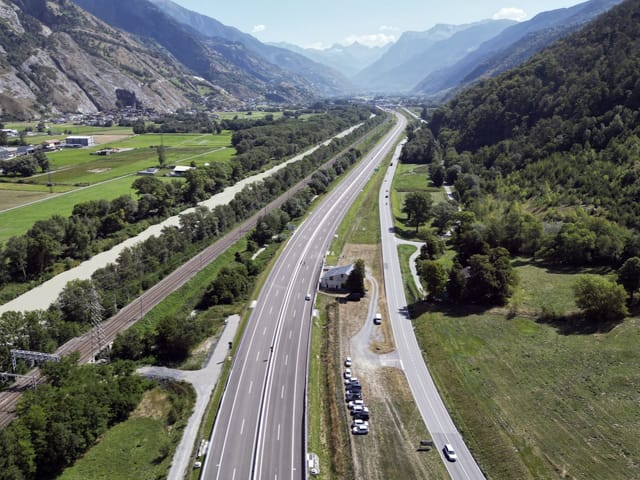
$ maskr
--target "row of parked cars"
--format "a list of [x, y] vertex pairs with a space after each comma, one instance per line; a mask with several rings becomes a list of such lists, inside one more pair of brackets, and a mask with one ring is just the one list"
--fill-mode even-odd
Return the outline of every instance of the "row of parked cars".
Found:
[[362, 397], [362, 387], [358, 379], [353, 377], [351, 369], [352, 361], [350, 357], [346, 357], [344, 363], [345, 369], [343, 374], [345, 389], [345, 400], [352, 418], [351, 429], [352, 434], [357, 435], [365, 435], [369, 433], [369, 424], [370, 412]]

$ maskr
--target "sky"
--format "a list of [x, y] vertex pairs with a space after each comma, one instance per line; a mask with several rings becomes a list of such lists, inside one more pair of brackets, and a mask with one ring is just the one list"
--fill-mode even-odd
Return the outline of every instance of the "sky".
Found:
[[263, 42], [285, 42], [308, 48], [327, 48], [336, 43], [347, 45], [356, 41], [369, 46], [380, 46], [398, 39], [404, 31], [424, 31], [439, 23], [458, 25], [491, 18], [507, 18], [520, 21], [529, 19], [541, 12], [575, 5], [585, 0], [355, 0], [173, 0], [175, 3], [251, 34]]

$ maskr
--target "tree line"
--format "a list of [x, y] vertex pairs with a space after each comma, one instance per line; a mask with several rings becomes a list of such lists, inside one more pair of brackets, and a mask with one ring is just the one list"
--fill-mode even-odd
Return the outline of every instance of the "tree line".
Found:
[[[108, 365], [77, 365], [77, 355], [72, 354], [58, 363], [45, 364], [42, 368], [50, 383], [39, 386], [37, 390], [25, 392], [17, 407], [18, 418], [0, 432], [0, 480], [44, 480], [56, 478], [62, 471], [85, 453], [113, 425], [127, 419], [130, 413], [139, 403], [144, 392], [156, 385], [135, 374], [133, 364], [129, 362], [118, 362]], [[171, 411], [168, 417], [168, 427], [189, 415], [194, 395], [192, 389], [181, 384], [166, 383], [162, 385], [171, 400]]]

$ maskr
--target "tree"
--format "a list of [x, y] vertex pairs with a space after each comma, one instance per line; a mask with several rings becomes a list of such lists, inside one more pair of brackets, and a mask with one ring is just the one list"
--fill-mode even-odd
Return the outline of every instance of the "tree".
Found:
[[46, 154], [42, 151], [37, 151], [34, 155], [34, 159], [35, 159], [42, 172], [46, 172], [48, 171], [50, 167], [50, 163]]
[[165, 148], [164, 146], [160, 146], [156, 148], [157, 152], [158, 161], [160, 168], [164, 168], [166, 164], [166, 155]]
[[425, 223], [430, 218], [433, 201], [430, 194], [425, 192], [411, 192], [406, 197], [402, 211], [407, 215], [407, 223], [410, 225], [415, 226], [417, 234], [420, 225]]
[[430, 173], [431, 180], [434, 186], [439, 188], [444, 184], [446, 172], [443, 165], [439, 164], [431, 164], [429, 169]]
[[11, 237], [7, 242], [5, 249], [4, 255], [8, 262], [8, 266], [10, 277], [15, 280], [26, 281], [27, 277], [28, 259], [28, 252], [29, 242], [27, 236], [18, 236], [16, 237]]
[[425, 242], [421, 249], [419, 258], [425, 260], [434, 260], [440, 257], [444, 253], [445, 247], [444, 242], [438, 237], [430, 230], [426, 230], [420, 233], [420, 238]]
[[89, 324], [91, 321], [91, 292], [93, 288], [92, 284], [90, 280], [71, 280], [64, 288], [56, 300], [55, 305], [61, 312], [64, 319], [71, 322]]
[[469, 277], [466, 284], [465, 296], [471, 301], [483, 304], [504, 304], [510, 296], [517, 281], [517, 277], [511, 265], [508, 251], [501, 247], [490, 250], [488, 255], [475, 254], [469, 258]]
[[364, 283], [365, 275], [365, 265], [364, 260], [358, 259], [355, 263], [352, 271], [348, 277], [346, 283], [346, 288], [349, 292], [360, 295], [360, 296], [364, 296], [366, 292]]
[[633, 300], [633, 295], [640, 287], [640, 257], [632, 257], [625, 261], [625, 262], [617, 272], [618, 276], [618, 280], [629, 294], [631, 300]]
[[455, 261], [449, 273], [447, 284], [447, 294], [450, 301], [457, 301], [462, 299], [464, 295], [467, 283], [467, 275], [461, 264], [457, 261]]
[[440, 202], [432, 207], [432, 213], [433, 217], [432, 226], [436, 228], [439, 234], [444, 234], [450, 227], [454, 221], [457, 210], [456, 206], [449, 202]]
[[629, 314], [626, 305], [626, 292], [624, 287], [603, 277], [594, 275], [581, 275], [573, 286], [576, 305], [583, 310], [587, 318], [595, 323], [610, 321], [617, 321]]
[[442, 299], [447, 289], [447, 273], [442, 264], [432, 260], [421, 260], [417, 262], [417, 268], [420, 278], [425, 282], [427, 289], [429, 298], [432, 300]]

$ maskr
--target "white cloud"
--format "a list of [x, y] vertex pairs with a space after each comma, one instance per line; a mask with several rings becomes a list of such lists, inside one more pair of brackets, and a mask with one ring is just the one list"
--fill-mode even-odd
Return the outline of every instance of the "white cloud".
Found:
[[348, 36], [345, 40], [345, 44], [349, 45], [357, 42], [363, 45], [371, 47], [379, 47], [395, 41], [396, 37], [393, 35], [389, 35], [382, 33], [376, 34], [354, 35]]
[[396, 27], [391, 26], [387, 25], [382, 25], [379, 27], [379, 31], [398, 31], [398, 28]]
[[264, 31], [268, 28], [265, 25], [261, 24], [257, 25], [255, 25], [252, 30], [252, 33], [259, 33]]
[[501, 9], [491, 17], [495, 20], [506, 19], [518, 21], [524, 21], [527, 17], [527, 13], [522, 9], [515, 7], [506, 7]]

